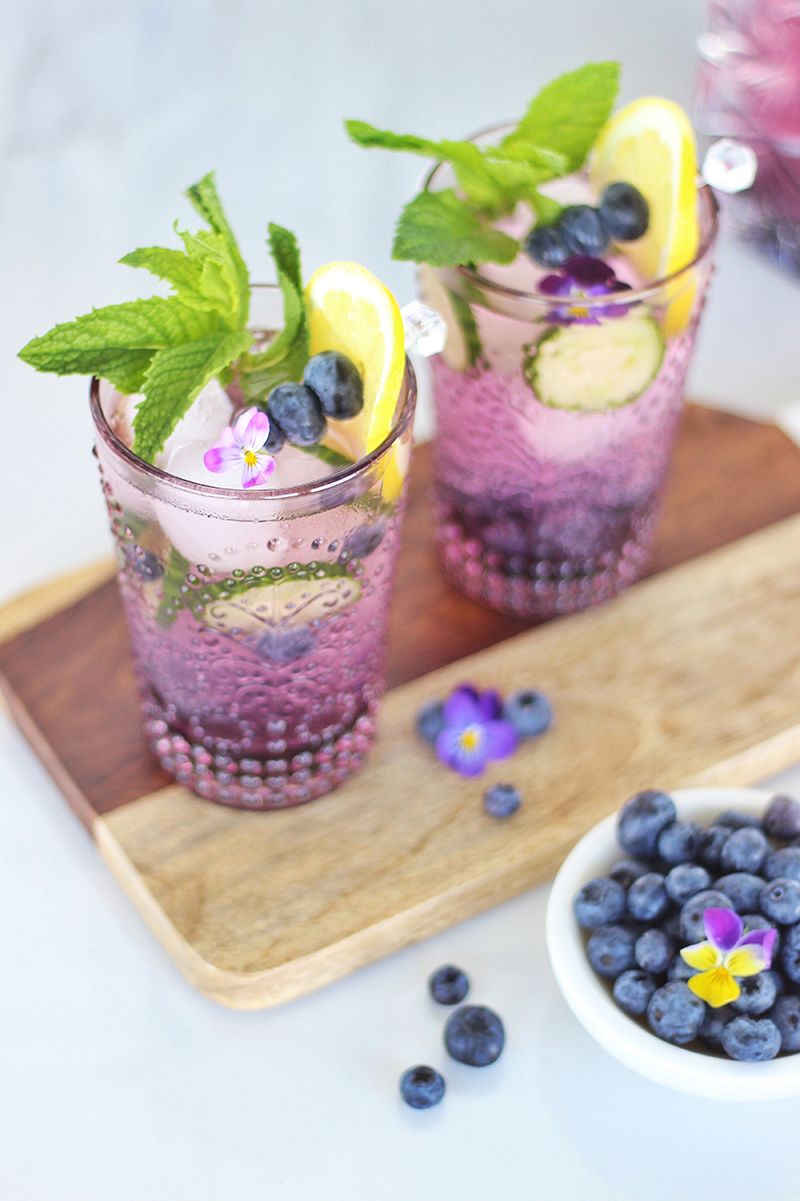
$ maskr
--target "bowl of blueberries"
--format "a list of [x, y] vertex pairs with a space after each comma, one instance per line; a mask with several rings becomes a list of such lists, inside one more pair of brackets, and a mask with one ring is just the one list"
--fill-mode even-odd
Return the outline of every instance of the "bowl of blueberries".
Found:
[[800, 1094], [800, 802], [791, 797], [753, 788], [694, 788], [667, 793], [653, 789], [636, 794], [619, 811], [590, 830], [566, 858], [552, 886], [546, 917], [547, 946], [554, 973], [567, 1003], [590, 1034], [622, 1063], [658, 1083], [698, 1096], [731, 1100], [777, 1099]]

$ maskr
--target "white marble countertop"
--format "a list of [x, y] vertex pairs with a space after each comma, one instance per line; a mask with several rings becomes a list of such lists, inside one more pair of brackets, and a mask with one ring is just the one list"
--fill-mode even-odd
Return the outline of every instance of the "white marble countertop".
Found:
[[[607, 1201], [670, 1201], [678, 1194], [724, 1195], [727, 1201], [798, 1201], [800, 1100], [756, 1106], [705, 1102], [665, 1091], [627, 1071], [591, 1041], [563, 1003], [550, 972], [542, 938], [546, 888], [540, 888], [279, 1010], [249, 1013], [222, 1010], [187, 985], [106, 870], [89, 839], [9, 720], [0, 714], [0, 935], [5, 986], [0, 991], [0, 1196], [5, 1201], [306, 1201], [404, 1201], [408, 1196]], [[419, 175], [418, 161], [349, 147], [341, 128], [341, 116], [452, 137], [521, 110], [537, 84], [590, 58], [619, 57], [626, 63], [623, 99], [655, 91], [689, 104], [700, 0], [563, 0], [549, 7], [512, 0], [407, 0], [397, 7], [317, 0], [116, 0], [3, 0], [0, 9], [0, 600], [109, 552], [110, 543], [93, 461], [85, 381], [35, 375], [13, 356], [28, 338], [95, 305], [149, 293], [148, 280], [113, 264], [128, 250], [168, 239], [173, 219], [192, 219], [179, 193], [212, 167], [254, 276], [267, 269], [263, 227], [274, 219], [299, 233], [307, 272], [332, 257], [356, 258], [386, 280], [403, 304], [413, 293], [412, 271], [388, 257], [394, 217]], [[700, 399], [769, 420], [800, 399], [800, 288], [732, 244], [722, 245], [689, 389]], [[495, 1006], [507, 1024], [508, 1046], [497, 1066], [478, 1072], [448, 1062], [440, 1042], [444, 1015], [426, 998], [426, 976], [447, 960], [470, 972], [475, 1000]], [[414, 1114], [399, 1101], [396, 1082], [405, 1067], [427, 1060], [445, 1071], [449, 1090], [440, 1108]], [[784, 778], [787, 787], [800, 789], [800, 768]], [[431, 428], [425, 405], [419, 432]]]

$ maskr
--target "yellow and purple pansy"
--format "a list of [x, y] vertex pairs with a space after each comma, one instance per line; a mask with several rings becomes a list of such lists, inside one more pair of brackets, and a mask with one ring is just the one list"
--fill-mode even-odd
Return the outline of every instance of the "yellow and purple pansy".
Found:
[[441, 762], [465, 776], [477, 776], [483, 771], [488, 761], [505, 758], [513, 753], [517, 746], [518, 736], [514, 726], [502, 717], [502, 703], [499, 694], [494, 689], [479, 693], [469, 685], [462, 685], [451, 693], [444, 705], [442, 715], [444, 727], [438, 735], [435, 744], [436, 753]]
[[777, 933], [775, 929], [746, 931], [741, 917], [733, 911], [721, 908], [708, 908], [702, 913], [707, 940], [684, 948], [679, 953], [688, 966], [700, 970], [687, 981], [690, 990], [714, 1009], [736, 1000], [742, 992], [737, 978], [753, 976], [770, 967]]

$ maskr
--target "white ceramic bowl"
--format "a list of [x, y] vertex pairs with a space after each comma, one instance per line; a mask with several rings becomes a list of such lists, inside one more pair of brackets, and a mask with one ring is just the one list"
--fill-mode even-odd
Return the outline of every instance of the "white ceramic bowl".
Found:
[[[743, 1063], [674, 1046], [658, 1038], [618, 1008], [607, 985], [595, 974], [586, 956], [584, 938], [573, 912], [574, 896], [587, 881], [606, 872], [625, 855], [616, 841], [616, 814], [599, 823], [585, 835], [566, 858], [553, 884], [546, 913], [547, 947], [556, 979], [570, 1008], [589, 1033], [618, 1060], [648, 1078], [673, 1089], [708, 1098], [748, 1101], [785, 1098], [800, 1093], [800, 1053], [761, 1063]], [[729, 808], [760, 815], [773, 793], [751, 788], [700, 788], [672, 792], [680, 819], [694, 819], [706, 826], [717, 813]]]

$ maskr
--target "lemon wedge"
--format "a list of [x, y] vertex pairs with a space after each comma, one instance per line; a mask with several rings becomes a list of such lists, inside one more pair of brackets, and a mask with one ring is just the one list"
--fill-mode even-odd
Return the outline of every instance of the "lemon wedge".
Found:
[[[647, 282], [670, 275], [691, 263], [697, 253], [699, 234], [697, 215], [696, 150], [694, 135], [689, 119], [678, 105], [659, 97], [645, 97], [628, 105], [610, 119], [599, 134], [589, 166], [590, 181], [598, 194], [611, 182], [624, 181], [636, 186], [648, 202], [650, 216], [648, 228], [643, 237], [625, 246], [625, 253]], [[691, 313], [695, 287], [692, 273], [670, 286], [663, 324], [665, 335], [670, 336], [685, 326]]]
[[349, 448], [352, 457], [359, 458], [378, 447], [390, 434], [405, 367], [404, 333], [401, 315], [396, 302], [386, 287], [365, 268], [356, 263], [338, 261], [321, 266], [311, 277], [305, 292], [310, 330], [310, 354], [314, 355], [324, 350], [337, 350], [346, 355], [358, 369], [364, 382], [364, 405], [360, 414], [333, 431], [340, 446]]

